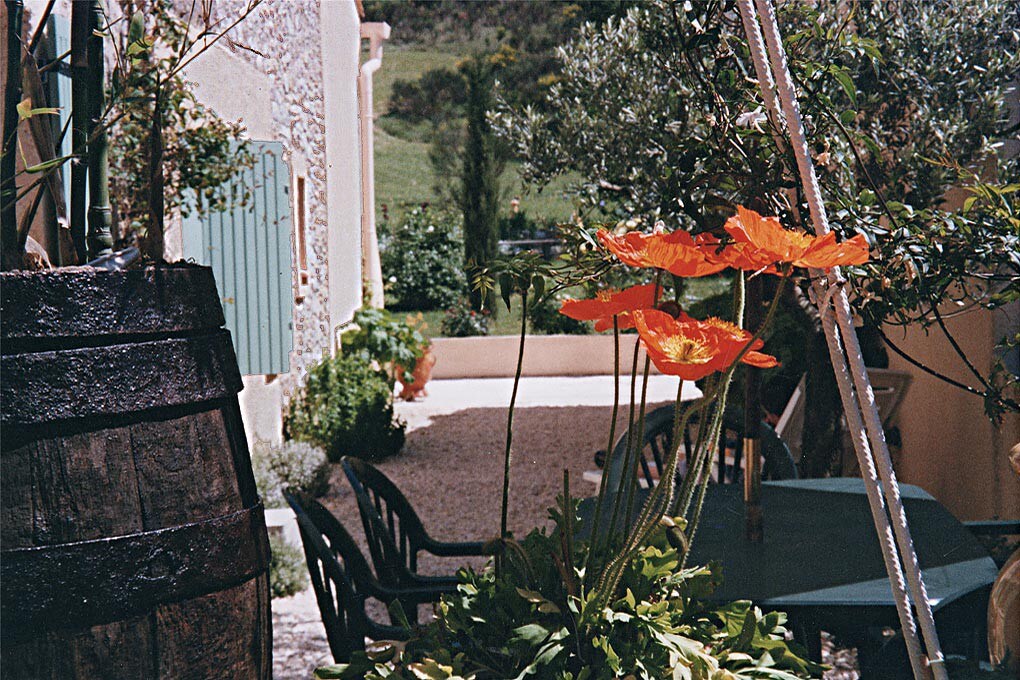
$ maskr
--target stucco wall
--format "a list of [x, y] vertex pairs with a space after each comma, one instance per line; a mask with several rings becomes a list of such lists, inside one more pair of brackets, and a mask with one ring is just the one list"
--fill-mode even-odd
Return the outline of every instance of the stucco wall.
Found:
[[[350, 318], [360, 299], [360, 186], [356, 80], [359, 52], [359, 19], [354, 0], [297, 0], [265, 0], [252, 16], [235, 28], [230, 37], [245, 48], [235, 48], [232, 58], [245, 62], [268, 77], [271, 124], [275, 138], [285, 143], [292, 171], [305, 175], [307, 197], [306, 240], [309, 280], [302, 303], [295, 305], [293, 324], [295, 342], [290, 374], [280, 377], [283, 399], [293, 390], [307, 366], [332, 351], [334, 327]], [[219, 95], [239, 99], [249, 96], [249, 84], [234, 86], [235, 75], [221, 82]], [[244, 2], [217, 2], [218, 11], [226, 18], [243, 6]]]
[[[983, 413], [983, 400], [922, 372], [890, 352], [891, 367], [912, 372], [913, 382], [900, 411], [899, 420], [904, 446], [898, 474], [901, 481], [922, 486], [961, 519], [1020, 518], [1020, 480], [1009, 467], [1008, 454], [1010, 447], [1020, 441], [1020, 414], [1009, 415], [997, 429]], [[986, 374], [992, 366], [994, 345], [1010, 323], [1016, 333], [1018, 317], [1003, 318], [1007, 311], [992, 312], [982, 310], [949, 319], [947, 325], [978, 369]], [[886, 330], [894, 343], [922, 363], [966, 384], [976, 382], [942, 335], [936, 329], [929, 335], [919, 328], [891, 329]], [[1000, 316], [997, 331], [996, 314]]]
[[[231, 32], [230, 38], [241, 46], [228, 51], [226, 42], [195, 63], [187, 76], [198, 83], [197, 95], [228, 119], [242, 118], [252, 139], [274, 139], [283, 142], [292, 176], [305, 179], [305, 248], [309, 275], [293, 314], [294, 348], [290, 356], [290, 372], [267, 384], [261, 376], [246, 377], [241, 402], [249, 439], [279, 441], [281, 411], [309, 365], [333, 350], [335, 327], [350, 319], [361, 300], [360, 235], [360, 145], [358, 137], [357, 78], [360, 43], [360, 20], [353, 0], [264, 0], [257, 10]], [[239, 0], [222, 0], [214, 6], [225, 21], [238, 14], [246, 3]], [[295, 184], [292, 178], [292, 210], [296, 210]], [[298, 291], [296, 272], [293, 284]]]

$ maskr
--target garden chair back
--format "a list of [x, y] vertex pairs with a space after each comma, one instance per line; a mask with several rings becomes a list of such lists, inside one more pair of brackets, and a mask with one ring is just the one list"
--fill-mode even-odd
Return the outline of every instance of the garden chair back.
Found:
[[[668, 404], [646, 414], [639, 456], [636, 462], [641, 487], [652, 488], [658, 481], [671, 444], [673, 425], [673, 404]], [[723, 431], [717, 446], [717, 458], [712, 477], [715, 482], [730, 483], [742, 480], [742, 423], [739, 418], [724, 416]], [[761, 423], [762, 454], [765, 460], [763, 475], [766, 479], [780, 480], [798, 478], [797, 468], [785, 443], [767, 423]], [[623, 480], [629, 434], [625, 431], [618, 440], [607, 463], [607, 493], [618, 493]], [[683, 440], [679, 462], [678, 484], [687, 471], [686, 453], [693, 450], [697, 424], [691, 421], [682, 433]]]
[[438, 593], [453, 592], [458, 581], [455, 576], [423, 576], [418, 573], [418, 553], [424, 551], [439, 556], [479, 556], [488, 554], [483, 542], [443, 542], [435, 540], [429, 535], [414, 508], [398, 488], [377, 468], [357, 458], [346, 457], [340, 462], [355, 493], [370, 553], [377, 576], [384, 585], [395, 587], [410, 586], [415, 587], [436, 588]]
[[315, 500], [300, 502], [291, 494], [285, 493], [286, 500], [295, 512], [312, 584], [330, 648], [336, 663], [349, 662], [352, 652], [365, 650], [365, 639], [407, 640], [409, 632], [406, 627], [376, 623], [368, 616], [365, 609], [366, 600], [372, 598], [388, 604], [396, 600], [420, 602], [432, 601], [432, 593], [386, 588], [375, 579], [357, 544], [343, 526], [328, 510]]

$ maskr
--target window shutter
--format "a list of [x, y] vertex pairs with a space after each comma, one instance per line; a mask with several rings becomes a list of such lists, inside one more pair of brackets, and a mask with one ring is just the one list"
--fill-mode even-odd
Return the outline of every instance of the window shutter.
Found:
[[[57, 157], [66, 157], [72, 154], [72, 137], [69, 124], [71, 113], [71, 93], [70, 56], [66, 56], [58, 65], [47, 70], [43, 75], [43, 81], [48, 101], [47, 106], [59, 108], [59, 115], [51, 117]], [[66, 17], [52, 14], [47, 21], [45, 37], [40, 46], [39, 59], [40, 68], [50, 63], [70, 49], [70, 24]], [[70, 209], [70, 184], [69, 173], [70, 163], [65, 163], [60, 170], [65, 208]], [[37, 107], [43, 104], [32, 104]], [[66, 133], [60, 136], [66, 128]]]
[[236, 204], [222, 211], [199, 216], [194, 212], [183, 219], [184, 257], [212, 267], [221, 298], [227, 327], [231, 332], [241, 372], [245, 375], [279, 374], [289, 372], [289, 354], [293, 345], [292, 324], [293, 296], [291, 242], [291, 209], [289, 199], [290, 170], [283, 160], [283, 145], [278, 142], [251, 142], [256, 161], [253, 168], [239, 171], [231, 183], [248, 189], [251, 198], [243, 205]]

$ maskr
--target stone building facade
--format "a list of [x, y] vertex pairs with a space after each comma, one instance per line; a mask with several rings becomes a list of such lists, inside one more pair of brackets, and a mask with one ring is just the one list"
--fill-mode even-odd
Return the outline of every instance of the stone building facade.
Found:
[[[289, 323], [292, 342], [287, 371], [276, 374], [246, 376], [240, 399], [250, 441], [279, 441], [285, 404], [310, 365], [337, 349], [338, 327], [349, 320], [362, 301], [363, 161], [358, 81], [362, 57], [362, 12], [360, 0], [261, 0], [253, 12], [188, 66], [184, 77], [194, 85], [197, 98], [227, 120], [241, 120], [250, 140], [281, 143], [289, 175], [292, 307]], [[220, 27], [229, 25], [249, 7], [249, 0], [216, 0], [208, 5]], [[183, 225], [179, 216], [168, 215], [166, 257], [171, 261], [185, 256]], [[30, 32], [48, 4], [46, 0], [26, 0], [26, 19]], [[52, 14], [69, 20], [71, 0], [57, 0]], [[192, 0], [161, 0], [174, 3], [181, 17], [192, 11]], [[115, 20], [119, 3], [107, 0], [107, 10]]]

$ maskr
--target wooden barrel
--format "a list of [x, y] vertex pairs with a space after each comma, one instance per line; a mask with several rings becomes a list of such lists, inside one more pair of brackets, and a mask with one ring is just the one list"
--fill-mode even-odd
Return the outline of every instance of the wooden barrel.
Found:
[[210, 268], [177, 265], [125, 272], [107, 272], [85, 267], [0, 274], [0, 501], [0, 663], [4, 678], [271, 678], [271, 627], [268, 581], [269, 550], [262, 506], [257, 496], [237, 400], [241, 379]]

